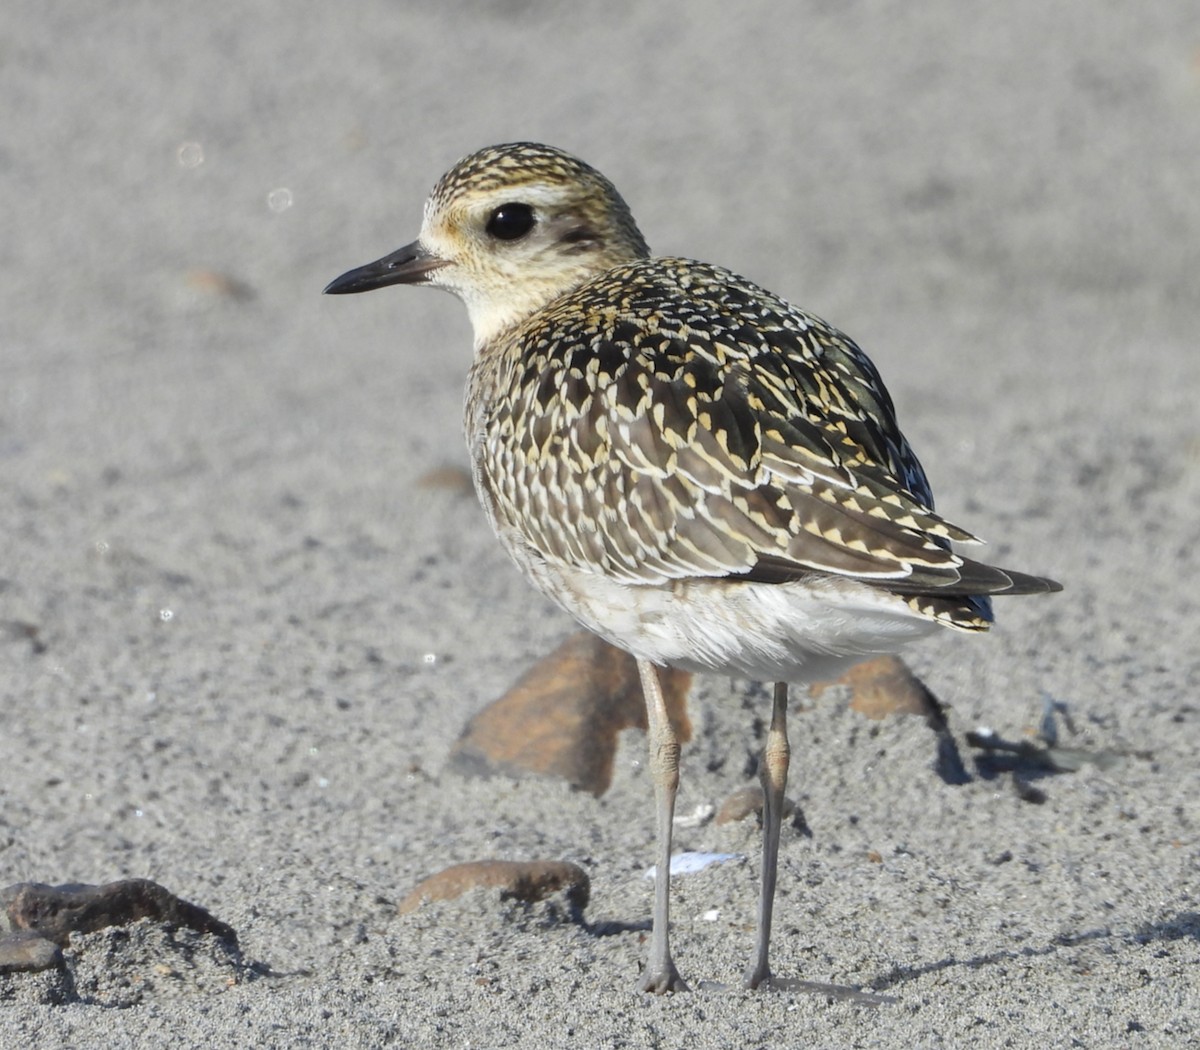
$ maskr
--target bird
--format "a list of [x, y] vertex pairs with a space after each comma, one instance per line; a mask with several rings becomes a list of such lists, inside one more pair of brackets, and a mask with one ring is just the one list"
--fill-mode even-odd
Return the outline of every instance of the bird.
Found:
[[671, 667], [773, 683], [772, 717], [758, 766], [764, 799], [761, 878], [754, 950], [743, 981], [751, 989], [774, 983], [769, 956], [781, 821], [790, 757], [787, 723], [789, 687], [834, 677], [869, 655], [888, 653], [941, 628], [976, 634], [990, 628], [993, 596], [1060, 591], [1056, 581], [967, 559], [953, 545], [983, 542], [937, 513], [926, 473], [897, 423], [895, 407], [876, 366], [854, 341], [834, 326], [727, 269], [682, 257], [653, 257], [626, 201], [602, 173], [564, 150], [532, 141], [484, 147], [459, 161], [433, 186], [416, 241], [332, 280], [324, 292], [347, 295], [394, 285], [426, 285], [451, 291], [467, 306], [475, 345], [465, 391], [464, 426], [475, 490], [501, 545], [532, 584], [592, 632], [635, 657], [647, 708], [649, 759], [656, 807], [656, 870], [649, 958], [637, 984], [646, 993], [686, 991], [669, 945], [670, 858], [681, 745], [668, 717], [658, 670]]

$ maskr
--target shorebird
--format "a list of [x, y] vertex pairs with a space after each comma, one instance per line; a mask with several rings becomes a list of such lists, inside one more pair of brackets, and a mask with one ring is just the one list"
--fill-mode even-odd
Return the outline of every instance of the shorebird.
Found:
[[828, 323], [725, 269], [682, 258], [652, 257], [627, 205], [608, 178], [559, 148], [524, 142], [488, 147], [461, 160], [438, 181], [426, 203], [418, 240], [330, 282], [326, 293], [354, 293], [403, 283], [446, 288], [464, 301], [474, 330], [474, 356], [465, 396], [465, 429], [477, 494], [503, 547], [534, 585], [592, 631], [635, 656], [647, 705], [650, 767], [656, 798], [657, 858], [651, 948], [639, 987], [652, 992], [685, 990], [669, 944], [669, 871], [679, 755], [656, 668], [670, 666], [774, 682], [772, 718], [760, 764], [764, 800], [761, 884], [754, 955], [744, 977], [749, 988], [771, 981], [768, 953], [789, 748], [786, 727], [788, 684], [832, 678], [866, 655], [889, 652], [942, 626], [966, 632], [986, 631], [992, 620], [989, 595], [1056, 591], [1057, 582], [969, 560], [951, 547], [977, 538], [938, 515], [924, 471], [897, 424], [893, 403], [874, 364], [853, 341]]

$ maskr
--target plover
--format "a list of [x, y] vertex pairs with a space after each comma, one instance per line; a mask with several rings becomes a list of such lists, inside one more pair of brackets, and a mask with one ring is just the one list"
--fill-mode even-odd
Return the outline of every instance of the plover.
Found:
[[744, 982], [754, 988], [771, 978], [768, 955], [783, 799], [789, 760], [786, 720], [788, 684], [831, 678], [868, 654], [887, 653], [941, 626], [976, 633], [992, 623], [989, 595], [1056, 591], [1058, 583], [964, 558], [950, 544], [980, 541], [938, 515], [924, 470], [897, 425], [892, 402], [875, 366], [855, 342], [830, 325], [728, 270], [684, 258], [652, 257], [625, 201], [600, 172], [560, 149], [527, 142], [488, 147], [461, 160], [433, 187], [417, 241], [333, 280], [326, 293], [356, 293], [395, 284], [423, 284], [450, 290], [465, 302], [474, 331], [474, 356], [465, 397], [465, 428], [477, 494], [503, 547], [534, 585], [592, 631], [636, 657], [646, 701], [657, 820], [657, 870], [650, 955], [639, 986], [653, 993], [685, 989], [669, 947], [669, 870], [679, 754], [655, 668], [669, 666], [775, 682], [772, 718], [759, 768], [764, 794], [762, 866], [756, 945]]

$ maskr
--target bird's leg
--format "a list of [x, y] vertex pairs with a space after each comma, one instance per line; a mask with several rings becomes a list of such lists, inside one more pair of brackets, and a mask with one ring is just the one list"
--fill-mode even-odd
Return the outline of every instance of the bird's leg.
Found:
[[788, 694], [787, 682], [776, 682], [774, 688], [772, 720], [760, 761], [759, 773], [764, 795], [762, 868], [755, 959], [746, 972], [744, 980], [746, 987], [752, 989], [771, 979], [768, 953], [777, 871], [777, 863], [782, 815], [790, 754], [786, 725]]
[[638, 986], [643, 991], [658, 993], [689, 990], [672, 960], [669, 944], [669, 898], [672, 831], [675, 800], [678, 785], [680, 745], [669, 718], [656, 668], [649, 661], [638, 659], [637, 664], [647, 709], [648, 725], [649, 763], [655, 792], [657, 831], [657, 851], [653, 921], [649, 959]]

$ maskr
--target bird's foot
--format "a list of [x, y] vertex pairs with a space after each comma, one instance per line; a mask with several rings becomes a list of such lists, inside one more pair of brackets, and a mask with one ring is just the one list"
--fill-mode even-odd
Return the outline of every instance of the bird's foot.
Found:
[[753, 990], [764, 984], [770, 985], [773, 980], [773, 976], [768, 966], [764, 963], [755, 963], [748, 967], [743, 978], [743, 984], [746, 989]]
[[653, 967], [648, 965], [638, 982], [638, 989], [643, 992], [655, 994], [663, 994], [669, 992], [686, 992], [691, 990], [679, 974], [672, 960], [668, 959], [664, 965]]

